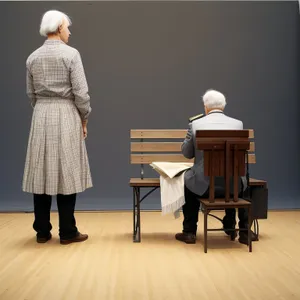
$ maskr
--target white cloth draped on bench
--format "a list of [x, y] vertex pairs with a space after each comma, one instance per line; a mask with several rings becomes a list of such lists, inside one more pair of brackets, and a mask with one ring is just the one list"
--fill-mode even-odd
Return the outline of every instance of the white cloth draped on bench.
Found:
[[193, 166], [193, 163], [186, 163], [164, 162], [153, 162], [151, 165], [160, 175], [161, 204], [162, 210], [162, 215], [173, 213], [175, 218], [178, 218], [180, 215], [179, 211], [181, 207], [185, 204], [184, 189], [184, 175], [185, 171]]

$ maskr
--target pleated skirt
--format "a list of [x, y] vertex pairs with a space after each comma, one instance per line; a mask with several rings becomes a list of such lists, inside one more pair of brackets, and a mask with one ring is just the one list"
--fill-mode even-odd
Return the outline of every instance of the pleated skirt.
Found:
[[34, 108], [28, 142], [22, 186], [23, 191], [29, 193], [53, 195], [62, 194], [66, 195], [82, 192], [88, 188], [92, 187], [92, 181], [87, 151], [82, 128], [81, 120], [77, 109], [73, 100], [49, 99], [43, 99], [37, 101]]

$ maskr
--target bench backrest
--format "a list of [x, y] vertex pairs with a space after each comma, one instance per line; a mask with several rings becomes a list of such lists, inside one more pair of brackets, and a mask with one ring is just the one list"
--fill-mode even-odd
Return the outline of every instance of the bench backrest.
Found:
[[[141, 164], [141, 179], [144, 175], [143, 166], [146, 164], [150, 164], [155, 161], [170, 162], [193, 162], [194, 159], [188, 159], [183, 156], [181, 152], [181, 145], [187, 133], [187, 129], [133, 129], [130, 131], [131, 147], [131, 151], [130, 158], [131, 164]], [[254, 130], [249, 129], [249, 137], [251, 140], [248, 158], [248, 163], [252, 164], [256, 163], [255, 155]]]

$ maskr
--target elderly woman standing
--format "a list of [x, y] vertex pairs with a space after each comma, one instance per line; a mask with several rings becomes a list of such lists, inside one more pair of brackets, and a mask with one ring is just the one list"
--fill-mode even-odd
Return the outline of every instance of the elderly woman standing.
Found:
[[51, 239], [51, 232], [50, 213], [52, 196], [56, 195], [59, 215], [59, 228], [60, 244], [66, 244], [83, 241], [88, 238], [88, 234], [81, 234], [77, 229], [74, 214], [77, 193], [82, 192], [86, 189], [92, 187], [92, 182], [85, 142], [87, 134], [87, 127], [88, 117], [91, 111], [89, 94], [84, 70], [79, 52], [75, 49], [66, 45], [70, 34], [69, 28], [71, 22], [68, 16], [58, 11], [48, 11], [43, 16], [40, 27], [40, 34], [47, 38], [43, 45], [29, 56], [26, 63], [27, 71], [27, 94], [31, 100], [31, 104], [34, 109], [29, 137], [24, 174], [23, 181], [23, 191], [33, 193], [35, 218], [33, 227], [37, 233], [37, 242], [44, 243]]

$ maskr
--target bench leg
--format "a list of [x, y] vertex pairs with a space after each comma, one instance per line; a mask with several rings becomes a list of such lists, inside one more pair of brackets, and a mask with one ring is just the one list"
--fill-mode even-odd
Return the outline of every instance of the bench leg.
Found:
[[141, 230], [140, 213], [140, 188], [138, 188], [137, 193], [138, 197], [137, 198], [137, 228], [138, 242], [142, 241], [141, 240]]
[[139, 242], [141, 241], [140, 230], [140, 188], [138, 187], [134, 187], [133, 190], [133, 241], [135, 242]]
[[204, 252], [207, 253], [207, 226], [208, 212], [206, 206], [204, 209]]
[[136, 237], [136, 196], [135, 189], [133, 186], [133, 241], [135, 241]]

